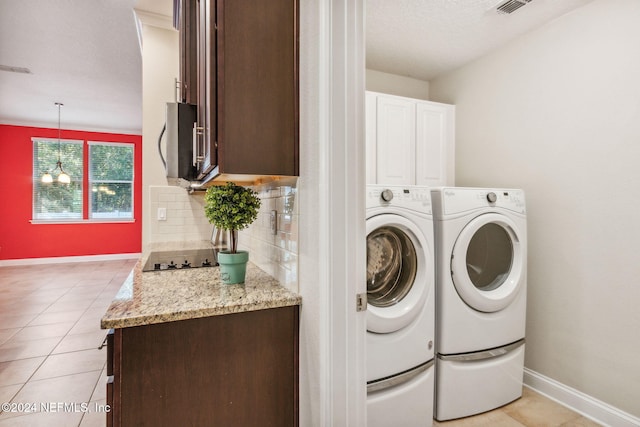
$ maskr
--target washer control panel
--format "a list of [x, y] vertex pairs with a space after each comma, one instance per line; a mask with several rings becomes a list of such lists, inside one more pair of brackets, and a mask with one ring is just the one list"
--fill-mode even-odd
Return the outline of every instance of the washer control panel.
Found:
[[372, 185], [367, 186], [366, 199], [366, 208], [391, 206], [414, 210], [423, 213], [431, 214], [431, 198], [430, 189], [426, 187], [416, 186], [393, 186]]

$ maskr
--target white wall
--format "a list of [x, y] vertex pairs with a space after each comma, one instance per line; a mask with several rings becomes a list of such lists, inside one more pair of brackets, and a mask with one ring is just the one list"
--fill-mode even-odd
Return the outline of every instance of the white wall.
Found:
[[143, 21], [142, 30], [142, 65], [143, 77], [142, 86], [143, 100], [142, 104], [143, 112], [143, 130], [142, 134], [143, 158], [143, 227], [142, 239], [143, 249], [151, 240], [151, 224], [148, 219], [155, 217], [155, 212], [151, 212], [151, 205], [150, 186], [166, 185], [167, 181], [163, 165], [158, 154], [157, 141], [165, 121], [165, 103], [175, 101], [174, 79], [179, 75], [179, 44], [178, 32], [170, 28], [171, 22], [169, 18], [165, 19], [168, 29], [145, 23], [146, 15], [139, 15]]
[[367, 69], [366, 72], [366, 90], [371, 91], [407, 97], [426, 100], [429, 100], [429, 82], [408, 77]]
[[521, 187], [526, 191], [528, 210], [529, 263], [526, 367], [634, 415], [640, 417], [640, 250], [640, 172], [640, 0], [597, 0], [467, 66], [429, 82], [432, 100], [457, 105], [456, 181], [460, 186]]

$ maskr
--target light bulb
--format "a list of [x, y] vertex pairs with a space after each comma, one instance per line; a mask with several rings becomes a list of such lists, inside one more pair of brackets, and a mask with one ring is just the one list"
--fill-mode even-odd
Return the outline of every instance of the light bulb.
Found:
[[58, 176], [58, 182], [65, 184], [69, 184], [71, 180], [70, 181], [70, 176], [63, 171]]
[[48, 171], [42, 176], [41, 181], [43, 183], [51, 183], [53, 182], [53, 178], [51, 174]]

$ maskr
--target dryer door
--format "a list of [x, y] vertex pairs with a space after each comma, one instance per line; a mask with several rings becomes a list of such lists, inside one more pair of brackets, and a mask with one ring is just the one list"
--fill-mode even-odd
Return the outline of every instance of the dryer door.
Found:
[[399, 215], [384, 214], [372, 217], [367, 220], [367, 289], [368, 296], [367, 329], [372, 332], [387, 333], [396, 331], [408, 325], [422, 311], [428, 292], [433, 284], [433, 257], [423, 232], [415, 223]]
[[484, 312], [494, 312], [503, 309], [509, 305], [517, 295], [524, 283], [523, 278], [526, 254], [521, 233], [514, 222], [508, 216], [492, 213], [481, 215], [470, 221], [460, 234], [454, 246], [451, 262], [451, 272], [453, 282], [458, 293], [468, 306], [476, 310]]

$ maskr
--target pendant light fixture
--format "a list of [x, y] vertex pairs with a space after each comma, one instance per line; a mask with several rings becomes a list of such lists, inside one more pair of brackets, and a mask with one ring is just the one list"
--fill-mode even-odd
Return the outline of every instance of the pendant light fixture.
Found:
[[[60, 171], [57, 178], [57, 182], [64, 184], [69, 184], [71, 180], [69, 175], [65, 172], [62, 166], [61, 159], [61, 135], [60, 114], [61, 108], [64, 104], [57, 102], [55, 104], [58, 108], [58, 158], [56, 166], [52, 172], [55, 172], [58, 168]], [[53, 175], [48, 171], [42, 176], [41, 181], [44, 183], [53, 183]]]

